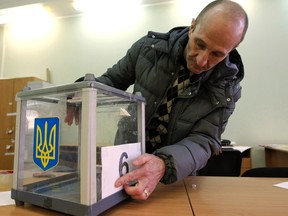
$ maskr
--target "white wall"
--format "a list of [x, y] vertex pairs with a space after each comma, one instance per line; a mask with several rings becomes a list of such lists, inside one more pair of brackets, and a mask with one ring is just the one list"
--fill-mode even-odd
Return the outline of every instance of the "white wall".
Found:
[[[4, 77], [9, 77], [33, 75], [44, 79], [46, 68], [50, 68], [51, 72], [52, 83], [58, 84], [69, 83], [86, 73], [94, 73], [100, 75], [109, 67], [125, 54], [127, 50], [135, 40], [146, 34], [148, 30], [162, 31], [166, 32], [172, 27], [180, 25], [189, 25], [193, 15], [196, 16], [201, 8], [209, 1], [198, 2], [188, 18], [185, 13], [180, 14], [176, 4], [170, 3], [151, 6], [142, 6], [140, 11], [137, 16], [131, 17], [123, 23], [117, 16], [113, 17], [113, 22], [103, 21], [105, 18], [96, 19], [87, 27], [85, 16], [79, 16], [55, 20], [49, 33], [37, 37], [37, 27], [27, 30], [27, 26], [22, 32], [9, 25], [5, 27], [5, 59], [3, 73]], [[107, 19], [112, 16], [108, 12]]]
[[[109, 29], [95, 27], [104, 23], [106, 19], [94, 20], [94, 27], [87, 28], [84, 24], [85, 17], [79, 16], [54, 20], [49, 33], [41, 36], [35, 34], [29, 35], [28, 26], [21, 32], [15, 32], [11, 26], [5, 26], [4, 30], [0, 29], [1, 40], [3, 36], [3, 42], [0, 46], [3, 51], [0, 55], [3, 55], [2, 68], [0, 72], [0, 76], [7, 77], [36, 76], [46, 80], [46, 67], [51, 70], [51, 81], [55, 84], [61, 84], [70, 83], [86, 73], [94, 73], [98, 76], [124, 55], [133, 42], [149, 30], [161, 31], [165, 32], [174, 26], [183, 25], [189, 25], [192, 17], [196, 17], [201, 8], [210, 1], [189, 0], [192, 6], [178, 9], [177, 2], [151, 6], [142, 7], [137, 16], [129, 19], [134, 23], [120, 21], [116, 16], [112, 23], [104, 25]], [[248, 12], [250, 23], [246, 39], [239, 47], [245, 66], [246, 73], [243, 83], [243, 92], [241, 100], [237, 103], [237, 108], [229, 123], [223, 138], [228, 138], [240, 144], [253, 146], [253, 166], [259, 166], [264, 165], [264, 150], [257, 145], [267, 143], [287, 143], [288, 113], [287, 114], [288, 99], [285, 89], [287, 85], [286, 60], [288, 44], [287, 40], [288, 29], [287, 25], [288, 15], [288, 0], [243, 0], [239, 1]]]
[[251, 3], [249, 11], [250, 25], [245, 42], [239, 48], [245, 65], [246, 73], [242, 84], [243, 88], [242, 97], [237, 105], [237, 109], [235, 113], [232, 117], [224, 136], [242, 144], [254, 146], [253, 157], [253, 166], [259, 166], [264, 165], [264, 150], [258, 145], [269, 143], [288, 143], [287, 131], [288, 127], [288, 114], [287, 110], [288, 104], [287, 90], [286, 89], [288, 82], [288, 75], [286, 67], [288, 45], [287, 41], [288, 35], [288, 28], [287, 24], [288, 18], [288, 1], [284, 0], [250, 0], [249, 4]]

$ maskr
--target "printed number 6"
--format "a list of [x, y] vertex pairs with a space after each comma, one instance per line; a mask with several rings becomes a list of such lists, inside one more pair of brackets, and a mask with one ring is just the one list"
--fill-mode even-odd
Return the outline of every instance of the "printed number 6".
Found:
[[129, 171], [129, 166], [127, 162], [125, 162], [127, 161], [123, 162], [125, 156], [126, 160], [128, 158], [128, 154], [125, 152], [124, 151], [121, 155], [119, 163], [119, 174], [121, 178], [123, 175], [123, 167], [125, 167], [126, 171], [127, 174]]

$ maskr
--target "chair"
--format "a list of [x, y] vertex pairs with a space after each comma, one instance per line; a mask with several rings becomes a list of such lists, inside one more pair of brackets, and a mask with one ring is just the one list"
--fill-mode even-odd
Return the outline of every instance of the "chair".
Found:
[[241, 176], [244, 177], [280, 177], [278, 178], [284, 177], [288, 178], [288, 167], [259, 167], [257, 168], [253, 168], [244, 172]]
[[240, 176], [242, 158], [242, 154], [239, 150], [229, 149], [223, 148], [221, 154], [212, 156], [208, 161], [205, 167], [198, 171], [198, 175], [201, 176]]

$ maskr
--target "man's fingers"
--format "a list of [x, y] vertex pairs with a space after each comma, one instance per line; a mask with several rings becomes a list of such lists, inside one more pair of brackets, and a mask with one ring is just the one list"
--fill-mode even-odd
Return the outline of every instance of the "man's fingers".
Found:
[[124, 188], [127, 194], [128, 194], [134, 199], [141, 200], [145, 200], [149, 197], [150, 193], [150, 191], [148, 187], [147, 182], [143, 181], [144, 179], [140, 181], [134, 186], [127, 186], [129, 185], [124, 186]]
[[73, 124], [73, 120], [75, 120], [75, 124], [78, 125], [79, 123], [79, 110], [75, 107], [68, 106], [67, 109], [66, 114], [66, 118], [65, 116], [64, 122], [68, 124], [69, 126]]
[[115, 187], [118, 187], [126, 185], [132, 185], [136, 183], [139, 177], [138, 176], [136, 171], [138, 171], [136, 170], [134, 171], [130, 171], [132, 172], [128, 173], [116, 180], [115, 185]]
[[146, 153], [143, 154], [133, 161], [133, 165], [137, 166], [141, 166], [145, 164], [145, 163], [151, 159], [151, 155]]

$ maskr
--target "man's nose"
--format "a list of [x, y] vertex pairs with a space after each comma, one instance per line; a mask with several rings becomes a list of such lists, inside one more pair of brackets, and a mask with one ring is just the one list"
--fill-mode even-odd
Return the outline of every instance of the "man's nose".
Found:
[[197, 63], [199, 67], [205, 67], [208, 63], [208, 56], [209, 56], [208, 52], [202, 51], [204, 52], [199, 53], [196, 59], [197, 59]]

